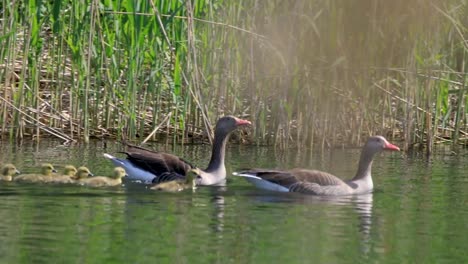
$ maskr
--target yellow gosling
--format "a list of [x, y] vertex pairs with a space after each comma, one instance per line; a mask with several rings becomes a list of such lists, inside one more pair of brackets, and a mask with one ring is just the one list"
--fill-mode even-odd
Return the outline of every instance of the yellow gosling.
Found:
[[125, 170], [121, 167], [116, 167], [112, 176], [113, 177], [98, 176], [90, 178], [78, 179], [79, 184], [94, 187], [95, 187], [117, 186], [122, 184], [122, 178], [126, 176], [126, 174]]
[[20, 173], [13, 164], [6, 164], [2, 166], [1, 170], [0, 181], [12, 181], [15, 175], [19, 174]]
[[87, 167], [81, 166], [83, 167], [79, 167], [77, 173], [75, 175], [74, 179], [79, 182], [79, 180], [85, 179], [91, 176], [94, 176]]
[[32, 183], [39, 182], [48, 182], [56, 175], [52, 174], [57, 172], [53, 166], [53, 165], [49, 163], [46, 163], [41, 165], [41, 174], [28, 174], [20, 175], [16, 177], [14, 177], [14, 181], [25, 182], [34, 182]]
[[55, 183], [75, 183], [77, 179], [83, 178], [87, 178], [90, 174], [92, 177], [92, 174], [87, 167], [79, 167], [78, 170], [72, 165], [68, 165], [64, 167], [63, 175], [62, 175], [55, 177], [54, 177], [48, 182]]
[[150, 188], [153, 190], [171, 192], [178, 192], [183, 190], [186, 189], [192, 188], [194, 190], [196, 187], [195, 179], [200, 175], [200, 170], [198, 169], [191, 169], [186, 175], [186, 176], [185, 180], [177, 180], [160, 183]]
[[66, 165], [64, 168], [64, 172], [62, 176], [74, 177], [77, 172], [77, 168], [76, 170], [75, 166], [71, 165]]

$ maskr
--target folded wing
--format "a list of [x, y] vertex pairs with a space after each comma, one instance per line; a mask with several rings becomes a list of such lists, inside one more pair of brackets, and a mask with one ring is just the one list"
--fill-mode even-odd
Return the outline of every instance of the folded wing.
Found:
[[143, 148], [127, 144], [127, 151], [122, 152], [127, 155], [127, 159], [133, 164], [138, 167], [142, 169], [150, 172], [156, 175], [160, 175], [167, 172], [174, 173], [180, 175], [184, 175], [191, 169], [195, 167], [186, 161], [174, 155], [166, 153], [150, 151]]

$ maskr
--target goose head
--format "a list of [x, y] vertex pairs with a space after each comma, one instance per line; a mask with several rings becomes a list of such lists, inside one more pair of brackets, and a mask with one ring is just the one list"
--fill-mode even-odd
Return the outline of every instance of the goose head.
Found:
[[218, 121], [215, 128], [215, 135], [217, 134], [226, 135], [230, 133], [235, 130], [238, 126], [249, 125], [251, 125], [251, 122], [247, 120], [240, 119], [236, 117], [230, 115], [220, 118]]
[[388, 142], [384, 137], [380, 136], [373, 136], [369, 138], [364, 146], [364, 150], [367, 154], [367, 155], [371, 156], [384, 150], [399, 151], [400, 149], [396, 146]]
[[2, 167], [1, 172], [3, 176], [13, 176], [19, 174], [21, 174], [20, 173], [13, 164], [6, 164]]
[[127, 176], [125, 169], [121, 167], [116, 167], [113, 172], [112, 178], [116, 179], [120, 179], [126, 176]]
[[77, 168], [76, 170], [75, 166], [71, 165], [66, 165], [64, 168], [64, 173], [62, 173], [66, 176], [74, 177], [77, 172]]
[[189, 170], [186, 175], [186, 184], [190, 184], [192, 185], [192, 189], [195, 189], [197, 184], [197, 180], [200, 180], [201, 178], [200, 173], [201, 175], [201, 170], [197, 168], [196, 168]]
[[48, 163], [45, 163], [41, 165], [41, 173], [46, 176], [50, 176], [53, 174], [51, 173], [55, 173], [57, 172], [52, 164]]
[[82, 166], [78, 168], [76, 173], [74, 177], [74, 178], [79, 180], [80, 179], [84, 179], [89, 177], [90, 176], [94, 176], [87, 167]]

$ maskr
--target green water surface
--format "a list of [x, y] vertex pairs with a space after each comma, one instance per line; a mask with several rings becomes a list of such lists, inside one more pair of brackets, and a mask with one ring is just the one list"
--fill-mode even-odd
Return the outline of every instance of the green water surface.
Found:
[[[403, 153], [382, 153], [375, 160], [373, 170], [375, 190], [372, 194], [351, 197], [329, 198], [268, 192], [256, 189], [244, 180], [230, 175], [235, 169], [250, 167], [285, 168], [300, 167], [326, 170], [344, 178], [352, 178], [359, 155], [359, 149], [334, 150], [324, 153], [293, 150], [279, 152], [272, 148], [231, 145], [227, 152], [228, 185], [224, 187], [204, 187], [180, 193], [156, 193], [139, 184], [127, 184], [123, 187], [99, 189], [76, 186], [6, 183], [0, 183], [0, 263], [468, 263], [468, 152], [461, 150], [458, 156], [441, 150], [430, 159]], [[30, 143], [17, 145], [1, 142], [0, 163], [13, 162], [24, 173], [32, 172], [43, 162], [52, 162], [59, 169], [68, 164], [88, 166], [94, 174], [110, 174], [112, 164], [101, 156], [105, 152], [114, 154], [121, 149], [117, 143], [96, 141], [88, 145], [64, 146], [54, 141], [44, 141], [38, 145]], [[204, 145], [174, 147], [159, 145], [152, 148], [173, 152], [203, 167], [208, 162], [211, 147]]]

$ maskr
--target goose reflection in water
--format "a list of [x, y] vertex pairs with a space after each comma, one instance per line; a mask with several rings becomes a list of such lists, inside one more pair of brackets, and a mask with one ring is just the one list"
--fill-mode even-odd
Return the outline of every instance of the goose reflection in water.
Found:
[[225, 186], [219, 186], [212, 189], [212, 191], [211, 196], [212, 194], [211, 202], [213, 203], [213, 207], [215, 210], [213, 211], [212, 222], [213, 231], [218, 234], [218, 238], [222, 238], [223, 236], [224, 227], [225, 207], [225, 199], [224, 195], [227, 189]]
[[[373, 204], [373, 193], [371, 192], [365, 194], [357, 195], [331, 196], [315, 196], [292, 193], [284, 193], [265, 191], [263, 192], [255, 192], [245, 195], [253, 197], [256, 201], [264, 203], [264, 202], [271, 203], [280, 203], [303, 204], [308, 207], [312, 205], [322, 205], [326, 206], [331, 205], [335, 205], [340, 208], [344, 207], [353, 208], [356, 213], [359, 220], [358, 229], [361, 237], [360, 239], [361, 251], [365, 258], [369, 254], [371, 247], [372, 218]], [[331, 208], [325, 208], [322, 212], [331, 217], [336, 217], [337, 210], [328, 210]], [[343, 219], [342, 218], [338, 220], [342, 222], [342, 226], [349, 222], [349, 220]], [[355, 218], [352, 215], [348, 217]]]
[[373, 193], [368, 193], [366, 194], [351, 196], [329, 196], [315, 197], [322, 201], [333, 204], [345, 206], [349, 205], [353, 206], [358, 216], [359, 222], [359, 231], [362, 235], [361, 240], [361, 251], [366, 257], [370, 251], [370, 244], [372, 221], [373, 199]]

